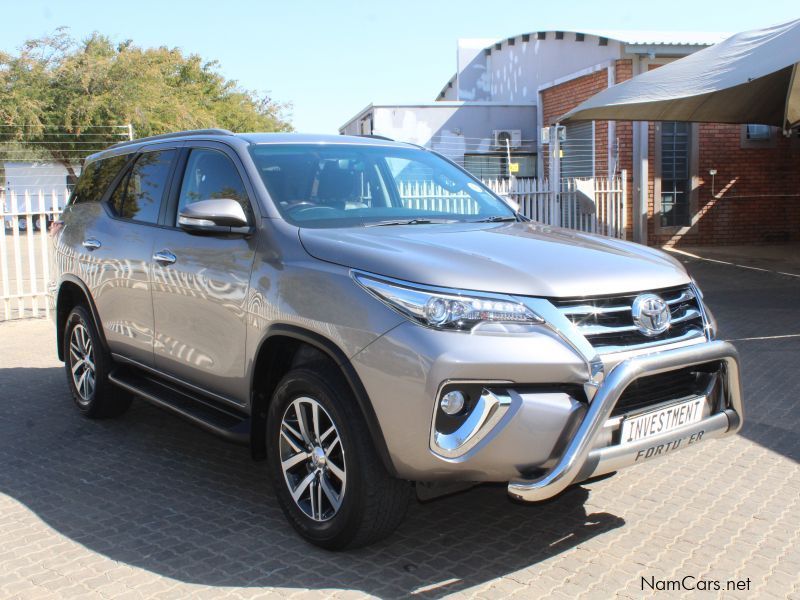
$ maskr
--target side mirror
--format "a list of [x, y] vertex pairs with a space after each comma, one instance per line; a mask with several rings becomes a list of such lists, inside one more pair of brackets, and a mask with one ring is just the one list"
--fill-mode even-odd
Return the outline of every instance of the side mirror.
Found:
[[247, 217], [241, 204], [235, 200], [227, 198], [223, 199], [212, 199], [195, 202], [188, 205], [178, 214], [178, 226], [189, 232], [225, 233], [249, 233], [250, 229]]

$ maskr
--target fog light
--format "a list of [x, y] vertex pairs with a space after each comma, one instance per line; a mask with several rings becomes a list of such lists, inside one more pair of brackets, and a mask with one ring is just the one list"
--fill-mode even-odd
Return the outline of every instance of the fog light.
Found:
[[463, 408], [465, 404], [465, 397], [463, 393], [459, 391], [451, 391], [443, 396], [440, 402], [440, 407], [445, 414], [454, 415], [460, 412]]

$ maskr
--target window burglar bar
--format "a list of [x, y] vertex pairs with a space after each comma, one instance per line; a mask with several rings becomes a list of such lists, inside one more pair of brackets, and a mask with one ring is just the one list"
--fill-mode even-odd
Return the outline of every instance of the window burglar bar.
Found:
[[685, 122], [663, 122], [661, 136], [661, 227], [690, 225], [691, 221], [689, 198], [689, 138], [690, 125]]

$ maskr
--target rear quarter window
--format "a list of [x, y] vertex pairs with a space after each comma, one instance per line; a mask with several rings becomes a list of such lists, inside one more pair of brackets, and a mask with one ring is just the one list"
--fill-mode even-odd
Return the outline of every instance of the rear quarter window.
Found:
[[90, 202], [99, 202], [106, 191], [122, 168], [128, 160], [129, 155], [120, 155], [94, 161], [86, 166], [75, 188], [70, 204], [78, 204]]
[[162, 201], [167, 188], [172, 164], [177, 154], [174, 149], [160, 151], [151, 151], [140, 154], [131, 169], [121, 181], [110, 198], [109, 206], [116, 216], [130, 220], [153, 224], [157, 222]]

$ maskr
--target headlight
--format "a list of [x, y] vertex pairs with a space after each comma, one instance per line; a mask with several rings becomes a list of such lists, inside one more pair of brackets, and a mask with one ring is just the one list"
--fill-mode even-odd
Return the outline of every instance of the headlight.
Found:
[[414, 284], [383, 280], [364, 274], [354, 272], [353, 276], [358, 283], [380, 300], [413, 321], [429, 327], [440, 329], [470, 331], [488, 324], [499, 324], [501, 331], [509, 332], [520, 331], [520, 326], [544, 323], [543, 319], [517, 300], [508, 296], [421, 287]]

